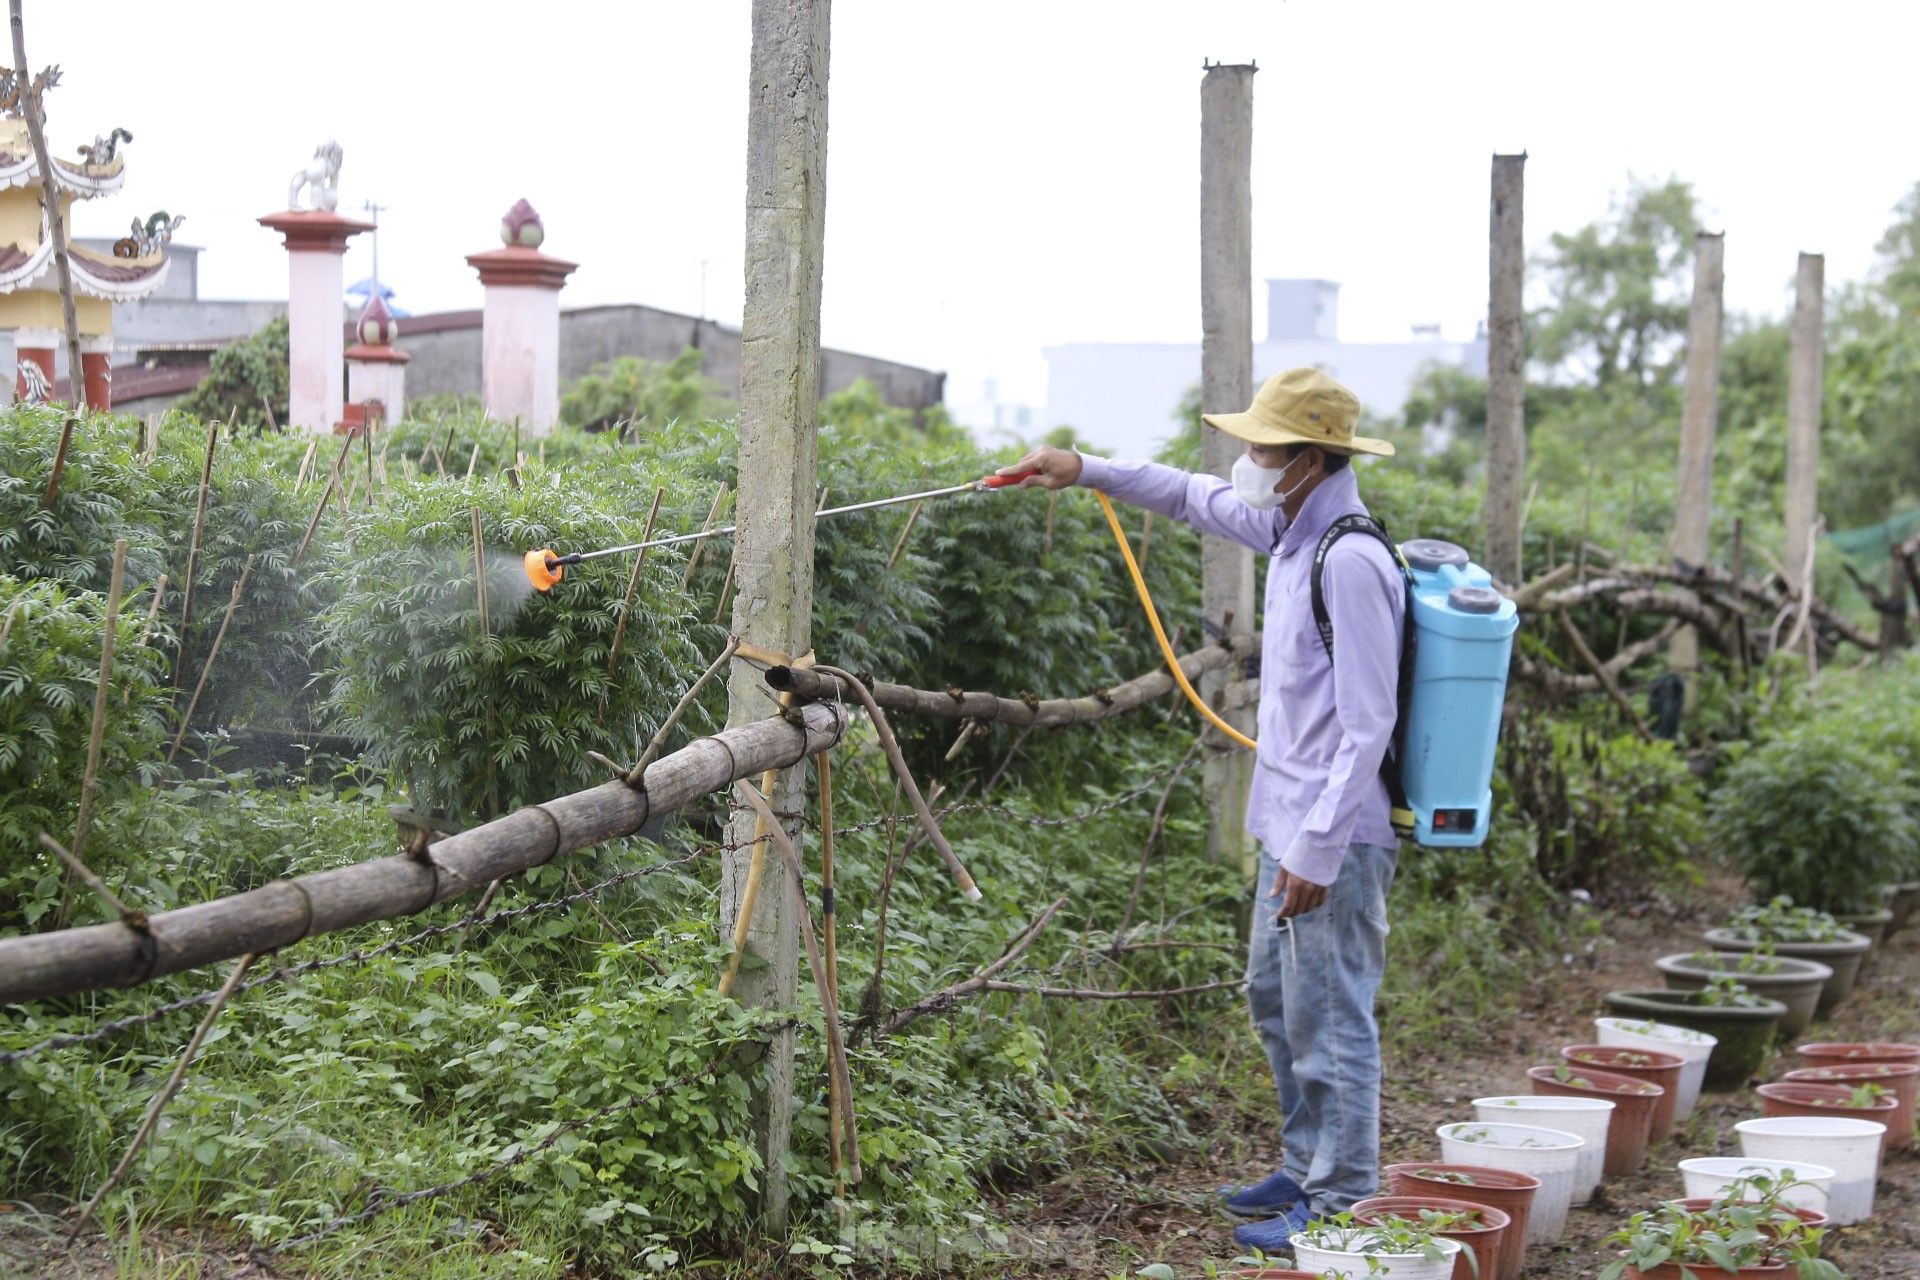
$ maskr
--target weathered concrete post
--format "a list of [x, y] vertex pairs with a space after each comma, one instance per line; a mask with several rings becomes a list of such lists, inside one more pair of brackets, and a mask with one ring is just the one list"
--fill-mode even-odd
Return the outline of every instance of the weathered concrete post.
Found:
[[[1201, 200], [1202, 410], [1208, 413], [1244, 412], [1253, 397], [1251, 318], [1251, 156], [1253, 65], [1206, 65], [1201, 88], [1202, 118]], [[1254, 758], [1208, 729], [1208, 738], [1222, 749], [1208, 756], [1202, 779], [1209, 810], [1208, 852], [1211, 859], [1251, 869], [1257, 853], [1244, 828]], [[1249, 630], [1255, 621], [1253, 552], [1224, 539], [1205, 537], [1202, 552], [1202, 617], [1219, 626], [1230, 616], [1236, 629]], [[1202, 424], [1202, 469], [1225, 479], [1245, 445], [1215, 428]], [[1220, 693], [1240, 672], [1223, 670], [1203, 676], [1199, 692], [1235, 727], [1252, 737], [1255, 709], [1224, 710]]]
[[1787, 426], [1784, 563], [1791, 584], [1798, 590], [1801, 582], [1818, 507], [1817, 490], [1820, 419], [1823, 384], [1823, 256], [1801, 252], [1798, 261], [1795, 304], [1792, 317]]
[[[1690, 315], [1672, 554], [1687, 566], [1705, 566], [1708, 560], [1713, 465], [1717, 422], [1717, 394], [1723, 326], [1724, 234], [1699, 232], [1695, 242], [1695, 274]], [[1685, 677], [1698, 668], [1698, 636], [1693, 627], [1684, 627], [1674, 635], [1670, 652], [1670, 668]], [[1690, 706], [1698, 693], [1690, 680], [1685, 695]]]
[[[826, 158], [830, 0], [754, 0], [752, 17], [739, 462], [733, 632], [752, 644], [797, 656], [809, 649], [813, 574]], [[791, 1008], [796, 995], [798, 911], [803, 910], [776, 849], [770, 847], [746, 946], [765, 965], [741, 969], [732, 991], [745, 1005]], [[792, 1124], [793, 1036], [777, 1032], [763, 1066], [765, 1087], [753, 1098], [757, 1137], [763, 1157], [761, 1208], [766, 1228], [784, 1233], [788, 1195], [782, 1165]], [[728, 827], [720, 906], [722, 935], [731, 935], [745, 888], [756, 822], [751, 812], [737, 812]], [[763, 718], [771, 711], [759, 670], [737, 660], [729, 683], [729, 727]], [[769, 801], [798, 841], [805, 769], [784, 770]]]
[[1522, 571], [1521, 542], [1522, 504], [1526, 465], [1525, 412], [1525, 347], [1523, 321], [1524, 242], [1523, 237], [1524, 166], [1527, 155], [1494, 155], [1491, 194], [1487, 481], [1484, 509], [1488, 568], [1497, 581], [1518, 586]]

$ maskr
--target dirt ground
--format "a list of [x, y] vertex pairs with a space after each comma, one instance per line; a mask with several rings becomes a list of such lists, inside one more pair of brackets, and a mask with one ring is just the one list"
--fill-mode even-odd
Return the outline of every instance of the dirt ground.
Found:
[[[1472, 1117], [1474, 1097], [1530, 1092], [1524, 1070], [1535, 1063], [1556, 1062], [1560, 1045], [1592, 1042], [1605, 991], [1663, 985], [1652, 961], [1660, 955], [1697, 949], [1699, 931], [1711, 923], [1698, 910], [1662, 907], [1617, 919], [1591, 964], [1561, 964], [1546, 972], [1478, 1042], [1388, 1060], [1383, 1102], [1383, 1163], [1439, 1159], [1438, 1125]], [[1229, 1221], [1213, 1210], [1214, 1187], [1264, 1178], [1277, 1164], [1277, 1124], [1262, 1121], [1257, 1134], [1218, 1134], [1211, 1151], [1149, 1172], [1141, 1179], [1078, 1174], [1050, 1187], [1026, 1245], [1057, 1260], [1046, 1274], [1106, 1277], [1158, 1261], [1169, 1264], [1178, 1277], [1203, 1277], [1209, 1264], [1225, 1269], [1236, 1254]], [[1693, 1156], [1739, 1154], [1735, 1123], [1760, 1114], [1757, 1097], [1746, 1090], [1703, 1094], [1695, 1117], [1650, 1151], [1639, 1173], [1605, 1182], [1591, 1204], [1572, 1208], [1565, 1235], [1556, 1246], [1528, 1248], [1526, 1280], [1592, 1280], [1607, 1259], [1600, 1242], [1632, 1213], [1683, 1193], [1677, 1162]], [[1831, 1232], [1822, 1250], [1855, 1280], [1916, 1280], [1920, 1275], [1920, 1150], [1909, 1149], [1883, 1160], [1872, 1219]], [[1815, 1023], [1804, 1040], [1920, 1040], [1920, 925], [1899, 933], [1869, 959], [1853, 994], [1830, 1019]], [[1789, 1047], [1763, 1067], [1756, 1084], [1800, 1064]]]

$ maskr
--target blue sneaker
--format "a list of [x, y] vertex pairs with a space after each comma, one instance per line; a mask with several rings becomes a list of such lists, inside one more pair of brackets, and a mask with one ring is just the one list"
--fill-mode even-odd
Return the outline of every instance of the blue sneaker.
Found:
[[1264, 1221], [1244, 1224], [1236, 1228], [1233, 1233], [1236, 1243], [1245, 1248], [1258, 1250], [1266, 1257], [1292, 1257], [1294, 1252], [1290, 1236], [1304, 1230], [1315, 1217], [1305, 1201], [1292, 1206], [1281, 1215]]
[[1282, 1213], [1307, 1199], [1306, 1191], [1283, 1171], [1277, 1171], [1263, 1181], [1249, 1186], [1220, 1188], [1221, 1206], [1225, 1212], [1239, 1217], [1259, 1219]]

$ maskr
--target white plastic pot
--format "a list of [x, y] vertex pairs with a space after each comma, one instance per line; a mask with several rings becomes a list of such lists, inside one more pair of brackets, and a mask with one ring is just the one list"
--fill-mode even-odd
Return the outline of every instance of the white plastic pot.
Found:
[[1878, 1122], [1840, 1117], [1795, 1116], [1750, 1119], [1736, 1124], [1744, 1156], [1785, 1162], [1809, 1157], [1834, 1170], [1826, 1212], [1832, 1225], [1839, 1226], [1860, 1222], [1872, 1215], [1875, 1185], [1886, 1126]]
[[1598, 1043], [1604, 1046], [1655, 1050], [1675, 1054], [1684, 1060], [1676, 1092], [1674, 1119], [1676, 1123], [1687, 1120], [1694, 1111], [1704, 1078], [1708, 1059], [1719, 1041], [1711, 1034], [1669, 1024], [1617, 1017], [1603, 1017], [1594, 1019]]
[[1832, 1168], [1796, 1158], [1788, 1159], [1742, 1157], [1699, 1157], [1680, 1161], [1678, 1167], [1682, 1173], [1687, 1197], [1718, 1197], [1735, 1180], [1751, 1174], [1790, 1175], [1804, 1185], [1794, 1186], [1782, 1197], [1782, 1203], [1829, 1214], [1830, 1192], [1836, 1177]]
[[[1465, 1246], [1458, 1240], [1434, 1237], [1432, 1242], [1441, 1249], [1443, 1256], [1437, 1259], [1428, 1258], [1424, 1254], [1372, 1253], [1318, 1246], [1307, 1242], [1307, 1233], [1294, 1233], [1290, 1238], [1295, 1254], [1294, 1268], [1316, 1274], [1336, 1274], [1360, 1277], [1389, 1272], [1393, 1280], [1450, 1280], [1457, 1256]], [[1355, 1226], [1344, 1230], [1363, 1237], [1368, 1228]]]
[[1608, 1099], [1558, 1096], [1506, 1095], [1473, 1099], [1477, 1119], [1483, 1122], [1516, 1123], [1541, 1126], [1576, 1135], [1585, 1141], [1577, 1156], [1570, 1198], [1572, 1204], [1587, 1204], [1602, 1178], [1608, 1130], [1616, 1104]]
[[1459, 1122], [1440, 1126], [1436, 1131], [1441, 1140], [1444, 1163], [1482, 1166], [1530, 1175], [1540, 1182], [1529, 1217], [1526, 1238], [1527, 1244], [1553, 1244], [1564, 1232], [1580, 1151], [1587, 1144], [1581, 1136], [1562, 1130], [1538, 1126], [1492, 1122]]

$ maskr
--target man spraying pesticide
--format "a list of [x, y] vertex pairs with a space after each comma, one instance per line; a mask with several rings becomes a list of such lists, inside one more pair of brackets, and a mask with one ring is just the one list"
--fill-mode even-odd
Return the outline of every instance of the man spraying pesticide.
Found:
[[1314, 1217], [1345, 1211], [1378, 1188], [1380, 1049], [1372, 1002], [1384, 972], [1387, 894], [1397, 866], [1397, 838], [1417, 832], [1423, 844], [1479, 844], [1485, 837], [1493, 747], [1516, 614], [1457, 546], [1424, 540], [1396, 548], [1362, 502], [1350, 460], [1356, 454], [1393, 455], [1391, 443], [1355, 435], [1360, 406], [1353, 392], [1315, 369], [1294, 369], [1269, 378], [1245, 413], [1203, 415], [1204, 422], [1248, 443], [1230, 481], [1150, 463], [1113, 461], [1042, 446], [1000, 472], [1028, 487], [1086, 486], [1271, 556], [1265, 590], [1257, 759], [1245, 827], [1263, 845], [1247, 976], [1250, 1011], [1272, 1067], [1282, 1113], [1283, 1166], [1259, 1184], [1222, 1190], [1225, 1210], [1253, 1220], [1234, 1231], [1238, 1243], [1270, 1253], [1291, 1253], [1289, 1237]]

